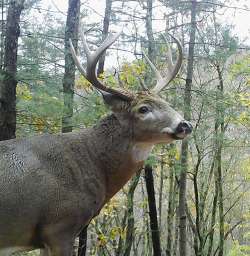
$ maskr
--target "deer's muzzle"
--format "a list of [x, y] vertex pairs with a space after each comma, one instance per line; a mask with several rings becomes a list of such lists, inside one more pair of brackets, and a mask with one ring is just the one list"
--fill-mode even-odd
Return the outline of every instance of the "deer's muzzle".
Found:
[[175, 131], [174, 137], [176, 138], [174, 139], [182, 139], [186, 137], [187, 135], [191, 133], [193, 128], [191, 123], [187, 121], [184, 120], [180, 122], [177, 127]]

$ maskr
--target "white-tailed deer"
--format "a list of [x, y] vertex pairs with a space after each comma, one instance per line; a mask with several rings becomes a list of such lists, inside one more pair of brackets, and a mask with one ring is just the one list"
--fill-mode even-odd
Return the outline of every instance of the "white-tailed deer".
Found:
[[181, 66], [182, 58], [182, 49], [178, 40], [174, 39], [178, 46], [179, 56], [176, 65], [172, 63], [170, 47], [167, 54], [168, 70], [163, 77], [151, 62], [147, 60], [157, 76], [157, 85], [150, 91], [132, 93], [108, 88], [96, 77], [96, 67], [98, 60], [104, 51], [115, 41], [119, 34], [115, 34], [108, 37], [95, 53], [91, 53], [84, 38], [83, 42], [87, 58], [87, 64], [86, 71], [81, 65], [71, 44], [72, 55], [79, 70], [93, 86], [102, 92], [104, 101], [111, 108], [112, 113], [92, 128], [66, 134], [46, 135], [23, 139], [14, 139], [0, 143], [0, 255], [7, 255], [12, 249], [20, 248], [26, 250], [38, 248], [44, 249], [44, 255], [63, 256], [71, 256], [74, 240], [80, 231], [93, 217], [97, 215], [106, 202], [117, 193], [143, 164], [155, 144], [162, 143], [169, 143], [177, 139], [183, 139], [192, 131], [192, 125], [186, 121], [161, 98], [157, 95], [176, 75]]

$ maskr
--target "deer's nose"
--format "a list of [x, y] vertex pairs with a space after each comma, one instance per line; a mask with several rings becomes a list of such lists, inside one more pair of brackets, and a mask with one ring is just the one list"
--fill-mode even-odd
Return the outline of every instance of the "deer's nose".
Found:
[[182, 133], [186, 134], [190, 134], [191, 133], [193, 128], [190, 122], [186, 121], [181, 121], [178, 125], [176, 129], [176, 134]]

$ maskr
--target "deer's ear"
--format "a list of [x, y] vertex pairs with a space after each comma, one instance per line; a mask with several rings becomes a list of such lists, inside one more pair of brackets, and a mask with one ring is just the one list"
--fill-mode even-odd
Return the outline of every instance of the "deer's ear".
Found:
[[129, 102], [122, 98], [118, 95], [111, 94], [106, 92], [102, 92], [102, 94], [105, 104], [110, 107], [113, 112], [121, 112], [127, 109]]

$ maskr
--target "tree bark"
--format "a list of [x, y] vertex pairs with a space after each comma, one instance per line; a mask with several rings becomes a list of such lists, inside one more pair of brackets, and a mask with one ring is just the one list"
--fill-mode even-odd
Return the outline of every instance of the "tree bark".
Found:
[[[172, 255], [175, 256], [177, 255], [178, 249], [178, 244], [179, 232], [178, 223], [179, 221], [178, 216], [179, 216], [176, 212], [175, 217], [175, 232], [173, 242], [173, 248], [172, 253], [173, 251]], [[179, 212], [179, 209], [177, 204], [176, 211], [177, 212]], [[177, 190], [175, 191], [178, 191], [178, 187]]]
[[[120, 235], [118, 243], [118, 246], [115, 253], [115, 256], [119, 256], [122, 255], [123, 248], [124, 244], [124, 240], [122, 236]], [[124, 230], [125, 230], [127, 224], [128, 212], [127, 210], [126, 210], [123, 217], [121, 225], [121, 229]]]
[[[154, 39], [152, 22], [153, 18], [153, 0], [147, 0], [147, 5], [143, 7], [147, 10], [147, 11], [145, 19], [146, 19], [146, 31], [148, 40], [147, 49], [147, 54], [150, 60], [154, 63], [155, 59], [155, 46]], [[152, 83], [152, 76], [150, 72], [147, 72], [145, 75], [145, 81], [146, 85], [148, 85]]]
[[222, 72], [220, 68], [219, 64], [216, 65], [216, 70], [218, 74], [219, 82], [218, 86], [217, 86], [216, 109], [216, 122], [215, 126], [216, 138], [216, 173], [215, 177], [216, 181], [216, 184], [218, 188], [218, 195], [219, 229], [219, 241], [218, 256], [223, 256], [224, 246], [224, 213], [223, 196], [223, 192], [222, 169], [222, 149], [224, 133], [225, 128], [224, 125], [224, 110], [222, 105], [221, 102], [223, 102], [224, 85], [223, 81]]
[[160, 171], [160, 180], [159, 197], [158, 205], [159, 217], [159, 224], [160, 232], [161, 234], [161, 229], [162, 213], [162, 206], [163, 192], [164, 176], [164, 151], [165, 147], [163, 146], [162, 145], [161, 154]]
[[160, 234], [158, 226], [157, 213], [155, 195], [154, 185], [154, 181], [152, 172], [152, 168], [150, 165], [146, 165], [145, 168], [145, 178], [147, 191], [148, 197], [149, 213], [150, 219], [150, 223], [152, 240], [154, 256], [161, 256]]
[[78, 256], [84, 256], [86, 255], [87, 243], [87, 230], [88, 226], [86, 226], [81, 232], [79, 236], [79, 241], [78, 252]]
[[[172, 254], [173, 234], [173, 221], [174, 215], [175, 197], [176, 196], [175, 194], [174, 187], [175, 179], [174, 160], [172, 154], [169, 154], [169, 163], [170, 161], [169, 168], [169, 185], [168, 200], [167, 219], [167, 231], [168, 229], [167, 236], [166, 256], [171, 256]], [[174, 147], [172, 143], [170, 146], [170, 152], [174, 150], [173, 149]]]
[[216, 221], [216, 211], [218, 205], [219, 225], [219, 239], [218, 252], [218, 256], [223, 256], [224, 252], [224, 241], [225, 237], [224, 232], [225, 234], [224, 227], [224, 215], [223, 192], [222, 169], [222, 151], [223, 139], [225, 130], [224, 117], [224, 110], [222, 104], [223, 101], [224, 87], [222, 72], [218, 63], [215, 63], [216, 69], [218, 75], [219, 83], [217, 87], [216, 100], [216, 107], [215, 130], [215, 162], [214, 167], [215, 189], [213, 203], [211, 219], [211, 227], [208, 236], [209, 240], [208, 241], [208, 247], [207, 256], [212, 255], [213, 253], [213, 246], [214, 232]]
[[17, 60], [18, 40], [20, 33], [20, 28], [19, 26], [21, 13], [24, 8], [24, 0], [14, 1], [16, 0], [11, 0], [9, 4], [6, 27], [6, 35], [4, 47], [4, 68], [0, 72], [1, 77], [0, 80], [0, 140], [5, 140], [15, 138], [16, 126], [16, 91], [17, 81], [16, 77], [17, 71]]
[[[74, 61], [70, 51], [69, 39], [71, 39], [74, 47], [77, 51], [78, 43], [79, 20], [80, 14], [80, 0], [68, 0], [68, 7], [66, 24], [65, 33], [65, 39], [64, 43], [65, 47], [65, 70], [63, 80], [64, 107], [63, 111], [62, 124], [62, 132], [64, 133], [71, 132], [73, 128], [72, 122], [73, 112], [73, 102], [75, 82], [75, 72], [76, 70]], [[87, 234], [87, 226], [80, 232], [79, 239], [78, 256], [83, 256], [86, 254]]]
[[[186, 204], [186, 175], [188, 167], [188, 139], [186, 139], [182, 142], [181, 149], [181, 171], [179, 185], [179, 255], [183, 256], [187, 256], [186, 239], [187, 241], [186, 234], [186, 208], [185, 210]], [[191, 119], [191, 92], [193, 73], [194, 49], [195, 44], [196, 22], [196, 6], [197, 2], [192, 0], [191, 13], [191, 26], [190, 33], [189, 50], [188, 54], [187, 73], [185, 89], [184, 104], [184, 117], [187, 121]]]
[[155, 58], [154, 44], [153, 29], [152, 25], [153, 13], [153, 1], [151, 0], [147, 0], [147, 6], [146, 23], [146, 31], [148, 39], [148, 56], [151, 61]]
[[139, 181], [140, 177], [140, 172], [136, 174], [136, 175], [132, 180], [129, 189], [127, 199], [127, 227], [126, 236], [125, 247], [123, 256], [129, 256], [131, 251], [132, 244], [134, 237], [133, 239], [134, 233], [134, 205], [133, 203], [134, 193]]
[[67, 19], [66, 23], [65, 34], [65, 69], [63, 81], [64, 105], [62, 123], [62, 132], [64, 133], [73, 131], [72, 130], [73, 104], [74, 91], [75, 79], [75, 65], [70, 50], [69, 39], [72, 39], [73, 44], [76, 50], [77, 49], [78, 41], [79, 16], [80, 14], [80, 0], [69, 0], [68, 5]]
[[212, 255], [213, 243], [214, 237], [214, 233], [216, 221], [216, 212], [217, 208], [218, 194], [218, 187], [215, 180], [215, 188], [213, 202], [212, 206], [211, 221], [211, 225], [210, 223], [211, 230], [209, 230], [208, 239], [208, 245], [207, 256], [211, 256]]
[[[157, 212], [155, 198], [154, 184], [152, 172], [152, 167], [148, 165], [146, 166], [145, 167], [145, 178], [148, 196], [149, 212], [150, 220], [150, 224], [152, 240], [153, 249], [154, 255], [161, 255], [160, 236], [157, 217]], [[148, 39], [148, 56], [151, 61], [154, 62], [155, 57], [154, 44], [153, 29], [152, 25], [153, 13], [153, 0], [147, 0], [146, 8], [147, 12], [146, 17], [146, 31]], [[152, 78], [146, 75], [146, 81], [148, 84]]]
[[[109, 31], [109, 27], [111, 14], [112, 4], [112, 0], [106, 0], [106, 5], [104, 18], [103, 25], [102, 36], [102, 40], [104, 40], [107, 36]], [[97, 74], [98, 76], [104, 72], [104, 68], [105, 58], [106, 56], [105, 51], [101, 57], [100, 57], [97, 70]]]

